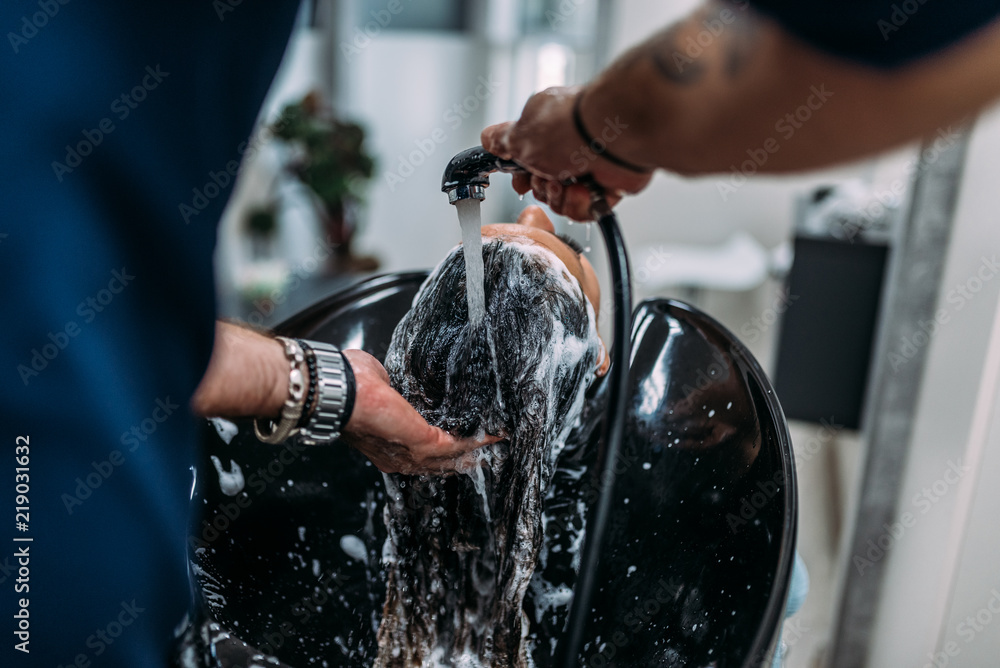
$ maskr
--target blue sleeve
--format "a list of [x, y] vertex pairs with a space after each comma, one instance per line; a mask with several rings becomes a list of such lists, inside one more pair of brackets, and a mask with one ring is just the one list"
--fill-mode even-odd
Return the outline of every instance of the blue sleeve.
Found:
[[900, 66], [948, 47], [996, 19], [1000, 11], [1000, 0], [965, 0], [958, 2], [945, 2], [940, 0], [823, 0], [810, 2], [799, 0], [750, 0], [750, 6], [780, 23], [786, 30], [808, 43], [828, 53], [864, 64], [884, 68]]
[[187, 405], [212, 351], [215, 312], [212, 258], [218, 219], [226, 202], [246, 140], [285, 49], [298, 2], [291, 0], [163, 0], [87, 2], [43, 1], [0, 3], [0, 306], [0, 620], [0, 666], [90, 666], [131, 668], [164, 665], [178, 624], [190, 605], [186, 539], [198, 426]]

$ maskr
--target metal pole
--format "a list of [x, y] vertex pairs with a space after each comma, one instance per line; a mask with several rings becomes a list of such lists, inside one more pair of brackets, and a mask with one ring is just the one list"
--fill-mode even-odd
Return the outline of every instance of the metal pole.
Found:
[[890, 363], [890, 353], [899, 355], [899, 341], [912, 339], [920, 321], [933, 319], [940, 288], [971, 128], [965, 128], [956, 140], [939, 150], [929, 141], [923, 146], [908, 213], [891, 249], [889, 279], [885, 292], [873, 374], [868, 383], [863, 429], [866, 451], [863, 478], [848, 552], [842, 562], [841, 594], [828, 663], [829, 668], [858, 668], [867, 664], [883, 579], [889, 558], [860, 561], [885, 530], [884, 525], [894, 523], [929, 346], [922, 346], [894, 371]]

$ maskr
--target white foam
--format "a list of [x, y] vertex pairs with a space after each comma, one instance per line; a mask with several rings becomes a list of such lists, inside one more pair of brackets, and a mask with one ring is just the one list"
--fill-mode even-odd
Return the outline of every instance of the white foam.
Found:
[[238, 432], [238, 427], [230, 421], [222, 418], [210, 418], [209, 420], [222, 440], [229, 445]]
[[221, 462], [217, 456], [212, 455], [211, 459], [219, 477], [220, 490], [226, 495], [231, 496], [235, 496], [243, 490], [245, 485], [245, 480], [241, 468], [234, 460], [230, 460], [231, 471], [227, 471], [223, 469]]
[[349, 534], [341, 537], [339, 542], [342, 550], [351, 558], [366, 564], [368, 559], [367, 551], [362, 540], [354, 535]]

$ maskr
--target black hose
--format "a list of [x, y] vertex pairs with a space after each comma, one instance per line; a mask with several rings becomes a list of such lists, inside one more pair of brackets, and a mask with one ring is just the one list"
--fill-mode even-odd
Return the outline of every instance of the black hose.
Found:
[[592, 192], [592, 209], [603, 237], [608, 254], [614, 304], [614, 320], [607, 408], [603, 432], [603, 452], [598, 453], [596, 475], [600, 485], [600, 493], [594, 506], [588, 511], [580, 570], [575, 587], [565, 639], [558, 647], [557, 664], [569, 668], [576, 668], [590, 612], [604, 536], [611, 515], [615, 476], [615, 463], [622, 445], [627, 404], [630, 354], [631, 306], [632, 302], [630, 267], [624, 241], [615, 215], [605, 201], [602, 189], [592, 181], [587, 183]]

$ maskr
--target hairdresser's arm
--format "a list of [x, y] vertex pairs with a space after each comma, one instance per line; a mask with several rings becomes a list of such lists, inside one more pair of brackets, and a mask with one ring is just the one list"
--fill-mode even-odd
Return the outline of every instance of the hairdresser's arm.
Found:
[[[483, 444], [467, 440], [460, 440], [429, 424], [389, 385], [387, 372], [375, 358], [359, 349], [344, 352], [354, 372], [356, 383], [355, 406], [341, 438], [361, 451], [382, 471], [411, 473], [443, 471], [454, 467], [459, 456]], [[201, 416], [248, 417], [278, 417], [288, 394], [288, 364], [281, 344], [272, 338], [234, 324], [219, 322], [216, 327], [216, 337], [210, 364], [191, 402], [192, 410]]]
[[[890, 70], [879, 70], [833, 58], [789, 35], [774, 22], [738, 5], [708, 5], [691, 17], [663, 31], [623, 55], [580, 92], [582, 123], [592, 136], [606, 135], [608, 152], [628, 162], [690, 175], [729, 171], [757, 154], [756, 172], [784, 172], [818, 167], [865, 156], [935, 132], [974, 113], [1000, 95], [1000, 23], [991, 24], [954, 46], [918, 62]], [[515, 188], [522, 193], [530, 189], [556, 210], [578, 219], [587, 219], [587, 193], [578, 186], [564, 190], [556, 181], [589, 172], [613, 191], [634, 192], [648, 183], [648, 179], [586, 152], [572, 122], [573, 89], [551, 89], [530, 98], [517, 122], [488, 127], [481, 136], [486, 149], [521, 163], [534, 174], [515, 179]], [[689, 40], [703, 41], [707, 17], [724, 18], [725, 27], [698, 55], [688, 49]], [[793, 114], [806, 104], [810, 118], [802, 123]]]

